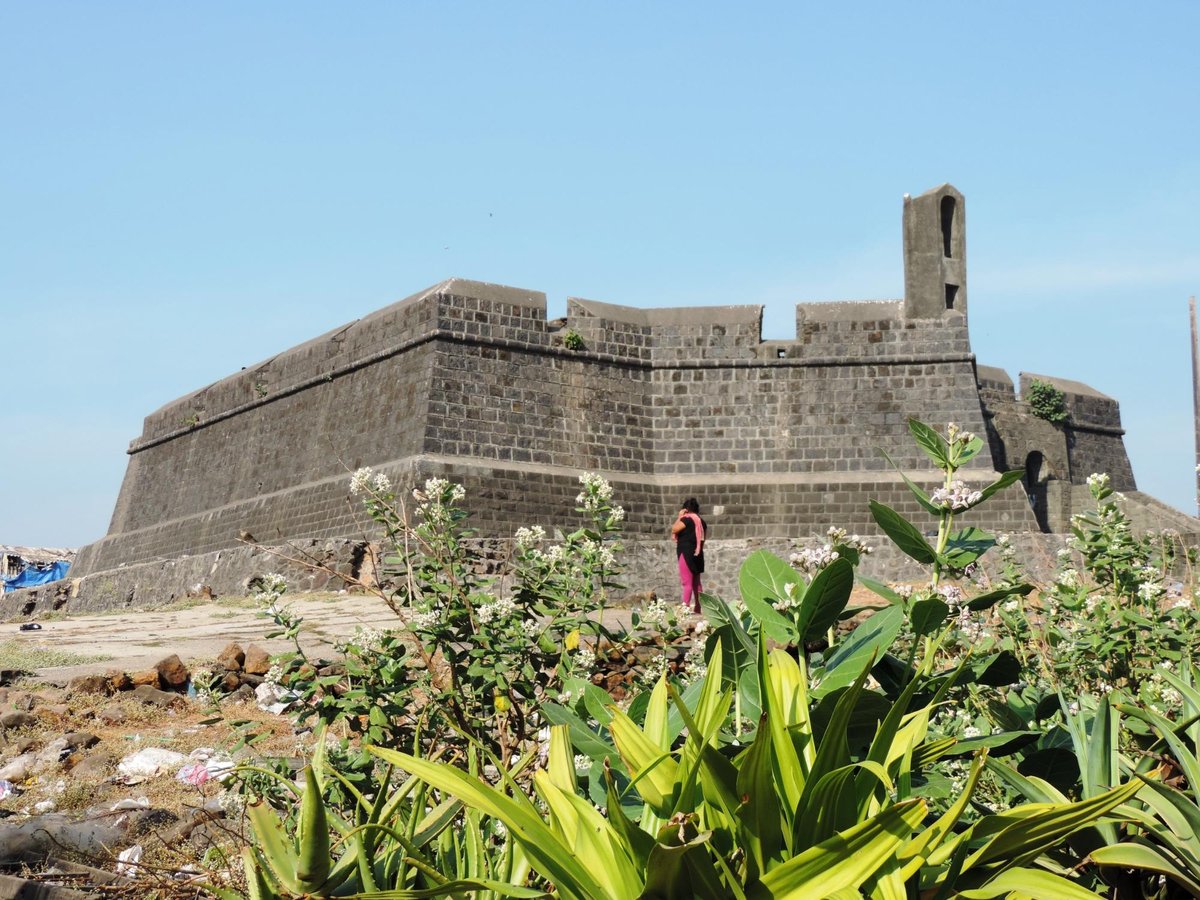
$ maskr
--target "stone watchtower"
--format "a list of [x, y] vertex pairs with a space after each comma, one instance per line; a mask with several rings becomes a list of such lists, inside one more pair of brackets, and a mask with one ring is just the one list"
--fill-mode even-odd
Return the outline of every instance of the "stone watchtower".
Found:
[[915, 197], [904, 196], [903, 219], [905, 284], [904, 314], [907, 319], [940, 318], [948, 309], [967, 315], [967, 301], [965, 219], [965, 204], [963, 195], [948, 183]]

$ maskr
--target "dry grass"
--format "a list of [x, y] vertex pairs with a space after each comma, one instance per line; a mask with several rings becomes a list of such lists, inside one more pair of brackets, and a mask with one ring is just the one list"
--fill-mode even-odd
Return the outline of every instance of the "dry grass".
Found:
[[18, 637], [0, 642], [0, 660], [4, 661], [5, 667], [30, 671], [51, 667], [70, 666], [103, 661], [112, 659], [112, 655], [96, 654], [81, 654], [58, 650], [44, 644], [37, 643], [35, 638]]

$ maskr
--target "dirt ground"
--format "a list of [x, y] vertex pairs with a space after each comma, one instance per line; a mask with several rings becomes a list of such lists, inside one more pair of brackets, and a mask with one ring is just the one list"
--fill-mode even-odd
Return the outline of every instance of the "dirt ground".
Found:
[[[188, 664], [212, 660], [233, 640], [244, 646], [256, 642], [275, 654], [289, 648], [287, 641], [265, 639], [276, 627], [249, 598], [222, 599], [214, 601], [192, 601], [158, 610], [134, 610], [40, 620], [42, 631], [21, 632], [17, 623], [0, 624], [0, 638], [64, 653], [103, 659], [69, 666], [37, 666], [34, 670], [41, 679], [62, 684], [76, 675], [105, 672], [116, 667], [130, 672], [152, 668], [162, 657], [175, 653]], [[300, 639], [308, 653], [332, 658], [334, 644], [360, 627], [396, 627], [396, 615], [377, 597], [359, 594], [302, 594], [287, 598], [294, 612], [305, 619]]]

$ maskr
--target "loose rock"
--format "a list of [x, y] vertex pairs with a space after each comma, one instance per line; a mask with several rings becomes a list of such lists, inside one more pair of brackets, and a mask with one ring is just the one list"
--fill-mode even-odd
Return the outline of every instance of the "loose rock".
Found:
[[186, 685], [190, 676], [187, 668], [175, 653], [156, 664], [155, 669], [164, 687], [170, 689], [183, 689]]
[[243, 664], [243, 668], [247, 673], [257, 675], [264, 675], [271, 669], [271, 656], [262, 648], [253, 644], [246, 648]]

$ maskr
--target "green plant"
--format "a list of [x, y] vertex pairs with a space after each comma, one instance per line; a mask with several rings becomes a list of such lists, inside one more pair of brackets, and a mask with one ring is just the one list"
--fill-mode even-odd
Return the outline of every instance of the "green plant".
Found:
[[569, 350], [576, 351], [584, 349], [584, 340], [581, 334], [574, 329], [568, 329], [564, 335], [563, 340], [564, 347]]
[[586, 681], [596, 660], [591, 647], [604, 631], [600, 614], [619, 573], [620, 532], [624, 514], [605, 479], [589, 473], [582, 476], [577, 509], [586, 524], [552, 542], [542, 526], [518, 529], [509, 562], [497, 572], [466, 522], [463, 487], [435, 477], [413, 492], [412, 514], [384, 476], [361, 468], [351, 480], [351, 492], [362, 497], [366, 511], [382, 529], [385, 543], [378, 591], [398, 616], [398, 629], [362, 631], [338, 647], [344, 658], [343, 671], [331, 670], [308, 658], [297, 639], [303, 622], [278, 601], [287, 585], [274, 577], [258, 598], [278, 627], [272, 636], [291, 639], [295, 649], [279, 657], [281, 683], [296, 695], [298, 718], [317, 717], [328, 724], [339, 723], [373, 743], [407, 745], [419, 732], [432, 748], [469, 739], [481, 742], [505, 759], [524, 750], [536, 737], [538, 708], [564, 691], [568, 682]]
[[1053, 424], [1061, 424], [1067, 421], [1069, 416], [1065, 400], [1065, 393], [1048, 382], [1035, 379], [1030, 383], [1026, 400], [1033, 415]]
[[[721, 645], [715, 645], [708, 673], [692, 708], [663, 678], [649, 698], [642, 727], [620, 710], [611, 709], [610, 734], [643, 807], [638, 822], [627, 816], [612, 768], [606, 771], [607, 807], [604, 813], [579, 796], [567, 725], [553, 729], [546, 770], [537, 773], [533, 782], [542, 807], [511, 786], [492, 787], [452, 766], [384, 749], [371, 752], [503, 822], [532, 865], [565, 898], [704, 897], [904, 897], [909, 889], [944, 896], [993, 897], [1016, 891], [1032, 896], [1095, 897], [1062, 876], [1030, 865], [1045, 851], [1125, 801], [1141, 786], [1136, 781], [1087, 802], [1046, 804], [988, 816], [965, 828], [960, 821], [987, 754], [980, 751], [965, 791], [943, 815], [928, 821], [925, 802], [911, 794], [911, 774], [946, 749], [926, 740], [930, 703], [909, 706], [915, 692], [911, 684], [897, 704], [888, 706], [864, 756], [855, 758], [851, 731], [863, 694], [866, 670], [841, 693], [825, 721], [819, 724], [802, 664], [783, 650], [768, 651], [760, 640], [757, 662], [764, 715], [753, 742], [743, 747], [722, 739], [734, 687], [724, 682]], [[687, 726], [681, 745], [671, 740], [669, 702]]]

